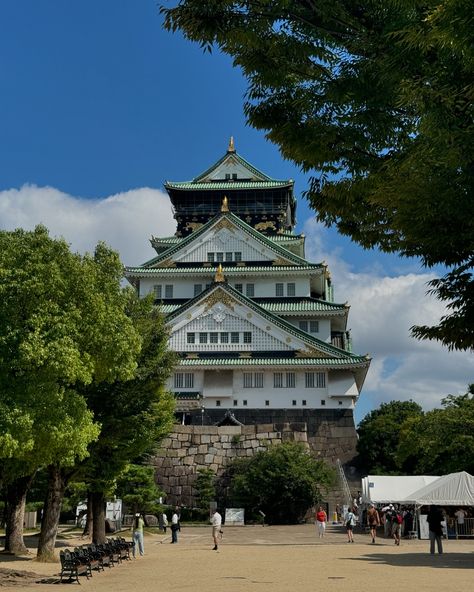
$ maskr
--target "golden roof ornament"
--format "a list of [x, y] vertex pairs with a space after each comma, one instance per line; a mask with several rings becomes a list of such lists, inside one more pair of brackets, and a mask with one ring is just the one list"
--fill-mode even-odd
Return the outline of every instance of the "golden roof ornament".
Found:
[[230, 138], [228, 147], [227, 152], [230, 153], [234, 153], [236, 152], [234, 143], [234, 139], [232, 135]]
[[227, 196], [224, 196], [221, 207], [221, 212], [229, 212], [228, 200]]
[[219, 283], [225, 282], [225, 279], [222, 268], [222, 264], [221, 266], [220, 262], [216, 272], [214, 280], [214, 282]]

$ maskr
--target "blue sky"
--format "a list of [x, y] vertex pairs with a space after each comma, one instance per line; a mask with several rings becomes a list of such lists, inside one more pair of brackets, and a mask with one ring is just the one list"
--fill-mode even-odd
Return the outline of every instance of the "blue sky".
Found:
[[[150, 255], [149, 235], [174, 234], [169, 205], [161, 190], [164, 180], [190, 180], [224, 154], [230, 135], [234, 136], [238, 152], [253, 164], [275, 178], [294, 178], [298, 197], [307, 185], [307, 176], [280, 156], [277, 148], [265, 140], [264, 134], [246, 126], [242, 108], [246, 83], [228, 58], [218, 53], [204, 54], [199, 47], [163, 30], [157, 4], [154, 0], [84, 0], [75, 3], [62, 0], [1, 0], [0, 15], [0, 228], [31, 227], [42, 221], [56, 235], [62, 235], [77, 249], [90, 249], [101, 237], [118, 249], [127, 265], [144, 262]], [[334, 274], [337, 300], [352, 304], [350, 325], [357, 353], [369, 353], [375, 358], [355, 416], [359, 418], [383, 400], [415, 398], [427, 408], [439, 404], [441, 396], [464, 391], [474, 375], [472, 355], [448, 352], [436, 344], [419, 344], [408, 337], [408, 328], [415, 323], [433, 322], [443, 311], [440, 304], [423, 296], [430, 276], [417, 262], [363, 250], [346, 239], [314, 222], [312, 213], [302, 197], [298, 207], [298, 230], [307, 233], [308, 259], [328, 261]]]

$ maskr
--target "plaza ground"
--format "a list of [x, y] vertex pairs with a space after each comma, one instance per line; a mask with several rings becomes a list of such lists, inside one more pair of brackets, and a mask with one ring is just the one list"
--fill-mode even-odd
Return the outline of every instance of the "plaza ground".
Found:
[[[474, 572], [474, 540], [444, 541], [445, 554], [432, 556], [428, 553], [429, 541], [403, 540], [399, 548], [390, 539], [380, 539], [372, 546], [368, 535], [355, 532], [355, 544], [348, 543], [342, 527], [329, 527], [323, 541], [318, 538], [313, 524], [295, 526], [253, 526], [224, 528], [223, 540], [217, 552], [212, 550], [211, 527], [183, 526], [177, 545], [170, 545], [170, 534], [146, 534], [145, 539], [145, 555], [94, 575], [88, 580], [82, 575], [80, 589], [86, 592], [167, 592], [182, 591], [225, 592], [244, 592], [257, 590], [261, 592], [317, 592], [374, 591], [380, 592], [401, 591], [466, 591], [472, 589]], [[58, 591], [59, 564], [43, 564], [35, 561], [34, 556], [18, 558], [0, 554], [0, 590], [29, 590], [37, 592]], [[66, 534], [58, 538], [57, 548], [70, 548], [88, 542]], [[63, 585], [79, 587], [77, 583]], [[33, 537], [28, 543], [36, 543]]]

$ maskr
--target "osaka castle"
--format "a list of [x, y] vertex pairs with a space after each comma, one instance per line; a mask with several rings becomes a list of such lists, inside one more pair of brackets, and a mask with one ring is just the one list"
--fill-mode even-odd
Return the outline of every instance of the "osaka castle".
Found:
[[210, 167], [190, 181], [164, 183], [174, 210], [177, 228], [174, 236], [150, 238], [157, 256], [137, 267], [127, 267], [125, 274], [140, 296], [153, 295], [167, 322], [170, 346], [178, 355], [178, 362], [168, 387], [175, 394], [177, 419], [181, 424], [202, 425], [257, 424], [298, 421], [306, 422], [315, 434], [322, 418], [334, 425], [353, 426], [353, 410], [361, 391], [370, 362], [368, 356], [354, 354], [347, 326], [349, 305], [334, 301], [330, 271], [324, 262], [310, 262], [305, 257], [305, 235], [295, 233], [296, 207], [292, 180], [272, 179], [239, 155], [232, 138], [225, 154]]

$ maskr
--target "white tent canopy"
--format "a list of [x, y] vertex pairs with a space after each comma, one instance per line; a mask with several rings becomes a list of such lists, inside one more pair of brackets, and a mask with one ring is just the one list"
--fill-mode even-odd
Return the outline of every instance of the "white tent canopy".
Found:
[[474, 506], [474, 477], [466, 472], [459, 472], [450, 474], [440, 477], [418, 490], [411, 492], [401, 501], [405, 503], [415, 503], [420, 506], [434, 504], [442, 506]]
[[386, 504], [391, 502], [398, 503], [402, 502], [414, 492], [419, 490], [439, 479], [439, 476], [385, 476], [369, 475], [362, 479], [362, 503]]

